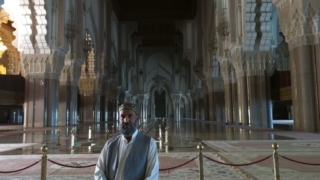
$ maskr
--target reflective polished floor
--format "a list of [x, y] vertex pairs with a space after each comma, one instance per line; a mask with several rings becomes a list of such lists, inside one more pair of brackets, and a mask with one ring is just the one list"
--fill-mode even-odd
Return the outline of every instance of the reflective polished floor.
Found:
[[[297, 160], [310, 163], [320, 163], [320, 134], [299, 132], [277, 129], [261, 128], [235, 124], [228, 124], [210, 121], [183, 119], [179, 121], [161, 119], [140, 124], [139, 130], [152, 136], [157, 142], [159, 152], [160, 168], [169, 168], [183, 163], [197, 156], [199, 152], [197, 148], [200, 142], [204, 146], [203, 153], [208, 156], [222, 162], [237, 164], [253, 162], [272, 154], [273, 150], [271, 146], [276, 141], [279, 145], [278, 152]], [[48, 148], [47, 156], [63, 163], [88, 165], [96, 163], [99, 154], [107, 139], [118, 134], [117, 121], [99, 124], [80, 124], [75, 126], [65, 127], [30, 128], [25, 129], [21, 126], [0, 126], [0, 171], [15, 169], [26, 166], [40, 158], [42, 154], [41, 147], [45, 143]], [[204, 179], [217, 180], [226, 179], [230, 180], [247, 179], [274, 179], [272, 157], [265, 162], [243, 167], [234, 167], [222, 165], [204, 159]], [[280, 164], [281, 179], [307, 179], [312, 180], [320, 177], [319, 166], [308, 166], [294, 163], [281, 159]], [[49, 163], [48, 166], [47, 179], [92, 179], [94, 167], [77, 170], [62, 167]], [[185, 166], [172, 170], [160, 172], [159, 180], [166, 179], [199, 179], [199, 164], [196, 160]], [[36, 167], [18, 173], [0, 174], [0, 179], [39, 179], [40, 164]]]
[[[117, 122], [109, 122], [104, 124], [90, 124], [67, 127], [63, 127], [24, 129], [20, 126], [10, 126], [11, 130], [7, 129], [3, 125], [0, 134], [0, 154], [5, 155], [30, 154], [41, 154], [40, 148], [45, 143], [48, 148], [48, 154], [75, 154], [98, 153], [100, 152], [107, 139], [114, 135], [118, 134], [117, 129]], [[200, 120], [186, 120], [174, 121], [170, 120], [161, 120], [140, 124], [140, 129], [154, 138], [158, 143], [159, 152], [165, 151], [170, 152], [193, 152], [197, 151], [196, 146], [203, 141], [228, 140], [289, 140], [298, 139], [288, 136], [276, 134], [282, 131], [273, 130], [265, 131], [268, 129], [260, 128], [241, 128], [241, 125], [226, 125], [226, 124]], [[74, 148], [70, 148], [72, 144], [72, 129], [74, 132]], [[167, 145], [165, 145], [166, 137], [166, 126], [168, 133]], [[89, 128], [91, 128], [91, 139], [89, 140]], [[60, 140], [58, 141], [58, 129], [60, 132]], [[159, 127], [161, 130], [161, 134], [159, 134]], [[205, 150], [211, 150], [206, 147]]]

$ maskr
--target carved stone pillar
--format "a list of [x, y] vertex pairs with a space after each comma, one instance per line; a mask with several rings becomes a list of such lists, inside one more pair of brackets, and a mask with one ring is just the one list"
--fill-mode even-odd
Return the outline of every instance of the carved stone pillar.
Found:
[[320, 1], [314, 0], [297, 0], [289, 3], [283, 0], [273, 0], [273, 2], [277, 7], [279, 14], [279, 23], [283, 33], [289, 46], [290, 55], [292, 96], [293, 106], [294, 130], [312, 132], [320, 132], [320, 108], [319, 104], [320, 100], [319, 96], [320, 92], [318, 87], [320, 86], [319, 79], [320, 67], [319, 62], [320, 58], [319, 32], [317, 31], [320, 21], [318, 17], [317, 12], [320, 6]]
[[106, 87], [105, 87], [103, 92], [104, 94], [103, 98], [103, 102], [102, 105], [103, 103], [101, 110], [102, 108], [102, 112], [101, 113], [103, 114], [102, 121], [105, 120], [103, 121], [108, 122], [109, 118], [108, 107], [109, 96], [108, 98], [109, 93], [109, 89]]
[[25, 118], [24, 123], [24, 127], [43, 127], [58, 126], [58, 118], [59, 80], [60, 73], [62, 68], [65, 54], [57, 51], [53, 54], [48, 54], [42, 55], [38, 54], [30, 55], [23, 55], [23, 63], [26, 75], [25, 102], [24, 106]]
[[140, 114], [140, 119], [141, 119], [145, 118], [143, 117], [144, 113], [144, 96], [146, 95], [142, 94], [139, 94], [138, 96], [139, 102], [140, 112], [139, 116]]
[[[232, 86], [232, 104], [233, 104], [232, 106], [233, 110], [232, 108], [233, 114], [232, 112], [233, 117], [231, 123], [239, 123], [239, 112], [238, 107], [239, 109], [238, 104], [238, 88], [237, 90], [238, 85], [236, 81], [236, 77], [235, 79], [234, 77], [232, 82], [233, 82], [231, 86]], [[232, 76], [235, 77], [235, 75]], [[233, 72], [234, 74], [234, 71]]]
[[193, 103], [190, 93], [187, 93], [186, 97], [188, 102], [188, 107], [189, 105], [188, 110], [189, 108], [189, 112], [188, 115], [189, 113], [189, 118], [194, 118], [193, 110], [194, 112], [193, 107]]
[[144, 96], [143, 105], [144, 109], [143, 107], [143, 120], [142, 118], [143, 122], [147, 121], [148, 115], [148, 108], [149, 110], [148, 106], [149, 94], [145, 94]]
[[213, 120], [214, 116], [213, 107], [213, 101], [212, 103], [213, 97], [213, 93], [214, 92], [210, 91], [208, 93], [208, 100], [207, 98], [208, 104], [208, 108], [207, 106], [208, 110], [208, 120], [211, 120], [209, 121]]
[[224, 86], [225, 94], [224, 92], [225, 104], [225, 109], [226, 119], [222, 119], [218, 121], [229, 121], [233, 123], [236, 121], [235, 117], [237, 117], [235, 109], [237, 106], [238, 105], [234, 103], [235, 96], [236, 97], [234, 92], [235, 90], [236, 84], [233, 66], [232, 65], [228, 60], [229, 59], [225, 59], [220, 62], [221, 69], [221, 73], [224, 81]]
[[72, 125], [77, 124], [78, 118], [78, 111], [77, 107], [78, 103], [78, 82], [80, 77], [81, 67], [80, 63], [79, 62], [70, 60], [70, 58], [67, 54], [66, 62], [64, 67], [61, 73], [60, 79], [59, 96], [59, 126]]
[[181, 94], [171, 94], [172, 101], [173, 105], [174, 116], [174, 120], [179, 121], [180, 119], [180, 106]]
[[225, 96], [224, 83], [222, 77], [218, 77], [213, 79], [213, 116], [214, 116], [213, 119], [214, 121], [221, 122], [226, 119], [225, 102]]
[[238, 94], [238, 99], [239, 117], [239, 124], [249, 124], [248, 109], [248, 105], [247, 88], [247, 78], [244, 76], [237, 78], [238, 88], [237, 86]]
[[239, 111], [240, 115], [239, 123], [247, 125], [263, 127], [271, 127], [271, 115], [270, 108], [271, 104], [270, 91], [270, 77], [273, 72], [272, 62], [270, 52], [243, 52], [242, 58], [238, 58], [234, 63], [237, 73], [238, 85], [239, 107]]
[[[319, 81], [317, 82], [319, 78], [318, 73], [319, 75], [320, 66], [316, 62], [320, 60], [319, 56], [320, 54], [320, 48], [319, 44], [313, 46], [311, 45], [303, 45], [290, 50], [291, 64], [292, 93], [293, 95], [292, 97], [294, 109], [294, 129], [300, 131], [315, 132], [320, 132], [319, 121], [319, 89], [316, 87], [319, 87]], [[303, 60], [302, 62], [301, 57]]]

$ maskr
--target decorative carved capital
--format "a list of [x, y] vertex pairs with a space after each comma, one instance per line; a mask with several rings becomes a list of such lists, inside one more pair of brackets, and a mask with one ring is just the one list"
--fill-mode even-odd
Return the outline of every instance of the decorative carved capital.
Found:
[[22, 61], [25, 71], [26, 76], [37, 78], [54, 79], [58, 80], [63, 66], [65, 56], [64, 53], [60, 53], [57, 51], [53, 54], [48, 54], [50, 55], [44, 54], [24, 55], [23, 56], [23, 61]]
[[204, 80], [205, 78], [205, 76], [203, 72], [203, 62], [202, 58], [198, 58], [196, 61], [196, 64], [193, 66], [193, 70], [200, 80]]
[[79, 79], [81, 74], [81, 66], [77, 63], [75, 62], [70, 65], [65, 65], [62, 70], [60, 77], [60, 83], [61, 85], [65, 85], [78, 86]]
[[260, 53], [254, 52], [244, 52], [241, 58], [238, 58], [232, 62], [233, 65], [235, 69], [236, 75], [237, 77], [248, 76], [259, 76], [266, 75], [270, 76], [272, 75], [274, 71], [273, 60], [271, 57], [271, 52], [258, 52]]
[[216, 78], [212, 78], [212, 91], [215, 92], [223, 92], [224, 90], [224, 82], [222, 77], [214, 77]]
[[181, 94], [171, 94], [171, 96], [173, 103], [179, 103], [182, 96]]

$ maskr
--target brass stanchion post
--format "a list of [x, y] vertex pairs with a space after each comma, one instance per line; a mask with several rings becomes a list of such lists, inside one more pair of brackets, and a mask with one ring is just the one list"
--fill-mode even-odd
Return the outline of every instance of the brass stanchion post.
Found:
[[159, 125], [159, 139], [162, 139], [162, 135], [161, 126], [161, 122]]
[[165, 145], [168, 145], [168, 131], [169, 127], [167, 126], [166, 125], [165, 132]]
[[91, 146], [90, 144], [88, 147], [88, 153], [92, 153]]
[[89, 128], [88, 133], [88, 140], [89, 142], [92, 138], [92, 131], [91, 126], [87, 127]]
[[203, 156], [202, 152], [203, 148], [201, 141], [197, 147], [198, 151], [199, 149], [199, 157], [198, 155], [199, 161], [199, 176], [200, 180], [203, 180], [204, 179], [203, 170]]
[[57, 132], [58, 140], [58, 141], [56, 145], [59, 146], [61, 146], [60, 141], [60, 135], [61, 137], [60, 133], [60, 129], [59, 128]]
[[278, 159], [278, 155], [277, 150], [279, 146], [278, 145], [275, 141], [272, 145], [273, 150], [274, 148], [273, 154], [273, 158], [274, 174], [274, 179], [276, 180], [280, 180], [279, 167]]
[[107, 128], [106, 133], [106, 138], [108, 141], [109, 137], [109, 130]]
[[45, 143], [44, 143], [42, 147], [41, 146], [41, 150], [43, 154], [42, 153], [41, 164], [41, 180], [46, 180], [47, 164], [47, 151], [48, 149]]
[[74, 147], [74, 141], [75, 137], [74, 136], [74, 131], [72, 128], [71, 133], [71, 144], [70, 149], [73, 149]]
[[162, 152], [163, 151], [162, 140], [161, 138], [159, 141], [159, 152]]

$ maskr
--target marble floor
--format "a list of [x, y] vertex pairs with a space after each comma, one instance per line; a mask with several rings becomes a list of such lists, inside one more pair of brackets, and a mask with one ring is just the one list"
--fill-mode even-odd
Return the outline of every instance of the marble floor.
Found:
[[[274, 179], [273, 162], [271, 157], [262, 162], [244, 166], [233, 166], [217, 163], [212, 160], [228, 164], [246, 164], [258, 161], [272, 155], [273, 151], [271, 146], [275, 141], [279, 146], [278, 152], [281, 156], [279, 158], [280, 175], [281, 179], [319, 179], [320, 174], [318, 162], [320, 162], [320, 134], [288, 131], [284, 130], [252, 127], [235, 124], [228, 124], [198, 120], [184, 120], [179, 121], [167, 120], [160, 120], [141, 124], [140, 129], [157, 140], [159, 152], [160, 168], [160, 179], [199, 179], [199, 162], [197, 144], [202, 143], [204, 157], [203, 161], [204, 173], [204, 179]], [[0, 179], [40, 179], [40, 163], [28, 169], [14, 173], [1, 173], [3, 171], [10, 171], [25, 167], [39, 160], [42, 155], [41, 146], [45, 143], [48, 148], [48, 158], [64, 164], [90, 165], [95, 164], [102, 148], [108, 138], [117, 134], [117, 122], [110, 122], [103, 124], [88, 124], [69, 127], [39, 128], [24, 128], [18, 125], [6, 126], [0, 126], [0, 175]], [[47, 179], [92, 179], [94, 167], [82, 168], [67, 168], [48, 162]], [[188, 162], [189, 163], [181, 167], [170, 170], [163, 170]], [[72, 141], [72, 130], [74, 135], [74, 141]], [[298, 162], [289, 161], [286, 157]], [[168, 127], [166, 140], [166, 127]], [[60, 133], [60, 139], [57, 134]]]

